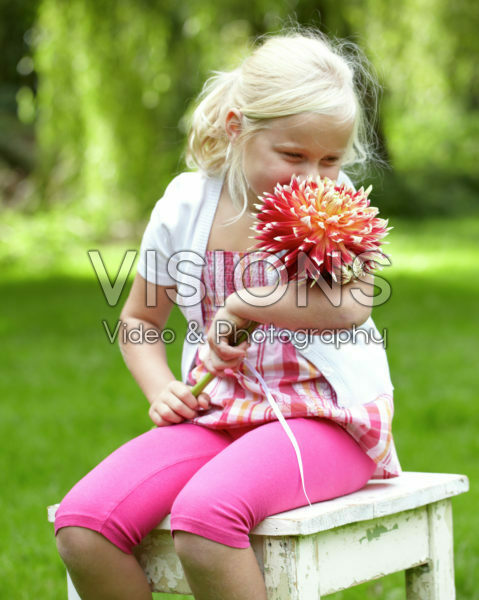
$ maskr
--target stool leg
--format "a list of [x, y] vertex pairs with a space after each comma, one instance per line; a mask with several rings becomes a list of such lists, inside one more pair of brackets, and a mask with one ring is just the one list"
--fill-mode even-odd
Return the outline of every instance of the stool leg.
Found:
[[268, 596], [268, 600], [320, 600], [320, 589], [317, 544], [313, 536], [277, 537], [265, 537], [263, 544], [264, 576]]
[[455, 600], [455, 594], [453, 548], [453, 537], [452, 510], [450, 500], [445, 500], [428, 505], [429, 551], [430, 559], [428, 563], [406, 570], [406, 594], [407, 600]]
[[74, 586], [68, 573], [67, 571], [67, 588], [68, 600], [81, 600], [81, 599], [76, 590]]

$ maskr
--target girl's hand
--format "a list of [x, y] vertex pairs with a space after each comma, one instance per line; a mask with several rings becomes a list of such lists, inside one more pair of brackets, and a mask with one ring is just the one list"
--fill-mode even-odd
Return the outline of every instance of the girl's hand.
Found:
[[203, 391], [196, 399], [191, 392], [191, 387], [177, 380], [173, 380], [168, 383], [158, 396], [151, 404], [149, 411], [149, 416], [153, 423], [159, 427], [181, 422], [196, 417], [200, 408], [208, 409], [210, 405], [210, 397]]
[[230, 311], [225, 305], [218, 310], [212, 322], [207, 334], [207, 345], [200, 350], [200, 357], [207, 370], [216, 376], [222, 375], [225, 369], [237, 369], [243, 361], [250, 343], [246, 340], [237, 346], [230, 345], [234, 342], [234, 332], [239, 329], [244, 329], [248, 325], [250, 321], [239, 316]]

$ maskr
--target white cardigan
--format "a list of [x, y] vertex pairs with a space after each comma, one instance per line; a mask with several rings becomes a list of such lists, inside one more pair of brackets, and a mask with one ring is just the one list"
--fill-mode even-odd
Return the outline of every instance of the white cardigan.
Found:
[[[141, 243], [138, 271], [143, 278], [160, 286], [177, 286], [177, 301], [188, 323], [199, 323], [198, 332], [203, 330], [201, 300], [204, 289], [200, 281], [208, 239], [223, 183], [222, 178], [211, 178], [200, 172], [187, 172], [174, 178], [153, 210]], [[301, 343], [292, 342], [300, 353], [315, 365], [329, 381], [336, 393], [339, 406], [348, 407], [373, 401], [382, 394], [392, 395], [393, 390], [384, 345], [377, 342], [382, 338], [370, 317], [362, 326], [356, 328], [356, 332], [364, 330], [348, 341], [336, 343], [320, 335], [313, 336], [311, 342], [304, 350]], [[193, 363], [198, 344], [185, 338], [182, 357], [182, 377], [185, 382]], [[337, 181], [352, 184], [343, 172]]]

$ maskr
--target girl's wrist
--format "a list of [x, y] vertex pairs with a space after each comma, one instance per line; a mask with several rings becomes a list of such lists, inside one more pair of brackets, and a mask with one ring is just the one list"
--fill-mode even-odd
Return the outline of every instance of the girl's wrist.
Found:
[[241, 299], [235, 291], [227, 297], [225, 303], [225, 308], [231, 315], [239, 320], [249, 321], [252, 317], [246, 313], [248, 306]]

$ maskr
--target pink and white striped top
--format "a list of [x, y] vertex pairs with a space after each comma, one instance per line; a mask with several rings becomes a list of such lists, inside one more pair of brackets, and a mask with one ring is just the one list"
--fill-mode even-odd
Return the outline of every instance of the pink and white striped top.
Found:
[[[346, 408], [337, 405], [335, 391], [323, 374], [288, 341], [271, 335], [272, 326], [259, 325], [265, 332], [255, 334], [258, 341], [263, 337], [265, 341], [252, 343], [247, 352], [246, 359], [237, 371], [226, 370], [224, 377], [215, 378], [205, 390], [211, 398], [211, 408], [201, 412], [191, 422], [215, 429], [229, 429], [276, 420], [274, 413], [257, 378], [247, 364], [253, 365], [266, 383], [284, 418], [299, 417], [319, 417], [331, 419], [343, 427], [359, 444], [377, 464], [373, 478], [391, 478], [399, 475], [401, 471], [392, 436], [393, 398], [389, 395], [382, 395], [372, 402]], [[206, 332], [218, 308], [229, 294], [244, 287], [258, 287], [275, 284], [275, 274], [269, 269], [264, 261], [257, 261], [258, 255], [241, 252], [221, 252], [222, 269], [220, 274], [217, 267], [218, 261], [214, 251], [206, 251], [202, 278], [206, 293], [202, 303], [203, 318]], [[188, 383], [193, 386], [207, 371], [197, 355], [194, 367], [189, 374]]]

